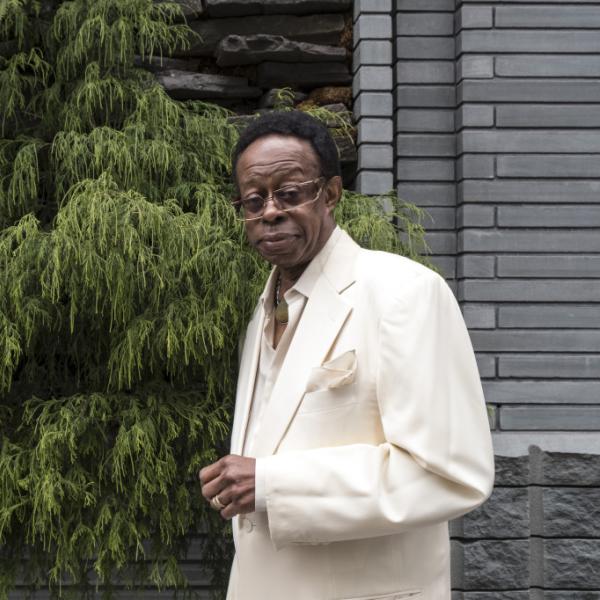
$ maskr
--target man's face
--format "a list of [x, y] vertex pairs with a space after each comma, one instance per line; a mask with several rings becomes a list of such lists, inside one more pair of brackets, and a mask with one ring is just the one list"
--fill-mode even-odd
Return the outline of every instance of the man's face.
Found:
[[[341, 183], [336, 176], [328, 182], [322, 179], [314, 186], [315, 194], [322, 183], [323, 188], [317, 200], [286, 212], [282, 211], [272, 200], [266, 203], [264, 212], [259, 219], [244, 222], [248, 240], [266, 260], [282, 269], [286, 273], [297, 277], [325, 244], [335, 225], [332, 213], [341, 192]], [[309, 142], [295, 137], [271, 134], [256, 140], [245, 149], [239, 157], [236, 167], [236, 177], [241, 198], [255, 192], [265, 197], [274, 191], [290, 183], [299, 183], [315, 179], [321, 175], [319, 159]]]

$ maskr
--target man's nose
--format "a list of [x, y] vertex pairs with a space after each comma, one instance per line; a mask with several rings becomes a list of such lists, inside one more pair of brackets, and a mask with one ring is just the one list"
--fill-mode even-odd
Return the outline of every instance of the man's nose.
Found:
[[262, 219], [266, 221], [273, 221], [278, 219], [282, 217], [285, 213], [279, 206], [272, 195], [269, 195], [265, 201], [263, 214]]

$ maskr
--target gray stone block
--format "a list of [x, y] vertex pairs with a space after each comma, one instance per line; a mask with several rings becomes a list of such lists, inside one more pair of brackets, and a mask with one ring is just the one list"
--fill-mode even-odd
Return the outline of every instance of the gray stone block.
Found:
[[353, 83], [353, 94], [356, 98], [361, 92], [370, 91], [376, 91], [391, 92], [392, 88], [392, 68], [388, 66], [363, 66], [358, 69], [355, 75]]
[[340, 14], [318, 14], [305, 16], [283, 15], [277, 15], [225, 18], [194, 21], [189, 24], [198, 37], [194, 38], [191, 48], [175, 52], [177, 56], [212, 56], [220, 40], [231, 34], [246, 36], [247, 35], [268, 34], [281, 35], [289, 39], [317, 44], [336, 45], [345, 26], [344, 17]]
[[563, 431], [583, 431], [600, 430], [600, 407], [584, 407], [550, 406], [539, 407], [531, 406], [520, 407], [516, 406], [503, 406], [500, 411], [500, 426], [502, 430]]
[[455, 46], [453, 37], [399, 36], [396, 42], [397, 56], [407, 59], [454, 59], [455, 55]]
[[425, 229], [429, 231], [440, 230], [455, 230], [456, 210], [452, 207], [432, 207], [427, 210], [427, 215], [423, 222]]
[[554, 6], [528, 7], [501, 7], [496, 8], [495, 17], [495, 28], [529, 28], [554, 29], [583, 28], [596, 29], [600, 28], [600, 7], [572, 6], [558, 7]]
[[457, 32], [463, 29], [490, 29], [493, 25], [493, 7], [489, 6], [463, 6], [456, 11], [456, 30]]
[[432, 231], [426, 233], [425, 238], [432, 254], [453, 255], [456, 253], [456, 236], [455, 232], [430, 232]]
[[452, 12], [455, 8], [455, 0], [396, 0], [396, 9], [399, 11], [448, 11]]
[[355, 185], [356, 191], [365, 194], [375, 195], [380, 194], [384, 194], [393, 189], [393, 175], [391, 172], [383, 171], [362, 171], [357, 174]]
[[513, 230], [488, 230], [470, 229], [461, 232], [459, 250], [466, 252], [600, 252], [600, 238], [595, 231], [580, 230], [575, 236], [571, 231], [553, 231], [551, 235], [545, 230], [529, 230], [525, 231]]
[[386, 169], [392, 172], [393, 168], [393, 149], [391, 145], [362, 144], [358, 149], [358, 170], [373, 169]]
[[[463, 592], [457, 600], [538, 600], [532, 598], [528, 590], [513, 590], [509, 591], [476, 592]], [[563, 597], [561, 600], [573, 600], [575, 599]], [[451, 600], [455, 600], [453, 596]]]
[[498, 375], [502, 377], [562, 378], [579, 379], [596, 378], [600, 377], [600, 355], [583, 354], [579, 355], [521, 355], [503, 356], [499, 357]]
[[[543, 535], [547, 537], [580, 538], [600, 538], [600, 489], [594, 488], [578, 487], [580, 488], [543, 488]], [[589, 482], [582, 480], [581, 484]]]
[[484, 354], [478, 353], [476, 357], [477, 364], [480, 375], [483, 378], [491, 378], [496, 376], [496, 360], [495, 356], [491, 355]]
[[575, 79], [539, 79], [496, 78], [487, 80], [464, 80], [457, 85], [457, 99], [459, 104], [465, 102], [568, 102], [596, 102], [598, 98], [597, 82], [591, 80]]
[[143, 60], [141, 56], [135, 56], [135, 66], [141, 67], [154, 73], [158, 73], [162, 71], [172, 70], [187, 71], [196, 73], [199, 71], [200, 63], [199, 59], [178, 59], [161, 56], [145, 57]]
[[454, 133], [454, 111], [447, 109], [430, 110], [412, 109], [401, 109], [396, 112], [396, 124], [397, 132], [425, 132], [432, 133], [437, 132]]
[[417, 85], [405, 86], [399, 85], [396, 89], [397, 106], [400, 108], [410, 108], [408, 107], [423, 108], [432, 107], [449, 108], [454, 107], [456, 102], [455, 90], [454, 86], [437, 86], [433, 85], [427, 86], [421, 86]]
[[589, 328], [600, 327], [600, 305], [581, 306], [567, 305], [536, 305], [534, 306], [511, 306], [501, 307], [499, 313], [499, 327], [506, 328]]
[[490, 127], [494, 125], [494, 107], [490, 105], [464, 104], [459, 107], [456, 113], [456, 125], [459, 130], [465, 127]]
[[286, 62], [291, 63], [300, 62], [304, 63], [317, 62], [346, 62], [346, 50], [340, 47], [311, 44], [289, 40], [281, 36], [260, 34], [252, 36], [229, 35], [221, 40], [217, 47], [216, 53], [217, 65], [222, 66], [256, 64], [266, 61]]
[[245, 98], [256, 98], [262, 93], [259, 88], [248, 85], [248, 80], [244, 78], [219, 75], [206, 74], [175, 70], [168, 70], [157, 73], [157, 80], [173, 98], [183, 100], [191, 99], [196, 100], [220, 98], [234, 99]]
[[529, 542], [525, 540], [512, 540], [508, 541], [488, 540], [469, 543], [463, 543], [464, 585], [465, 590], [491, 590], [529, 587]]
[[593, 381], [545, 381], [541, 380], [531, 381], [500, 381], [486, 382], [483, 387], [486, 400], [494, 404], [600, 404], [600, 383]]
[[359, 145], [366, 143], [387, 143], [391, 144], [393, 140], [393, 122], [391, 119], [363, 118], [358, 122], [357, 129], [358, 134], [357, 143]]
[[390, 40], [392, 37], [392, 17], [388, 15], [381, 15], [361, 14], [357, 19], [355, 23], [353, 33], [355, 46], [361, 41], [365, 39], [377, 39]]
[[396, 140], [397, 156], [426, 157], [450, 157], [454, 158], [456, 152], [455, 139], [454, 134], [435, 134], [424, 133], [420, 134], [400, 134], [396, 135]]
[[583, 452], [574, 453], [570, 452], [540, 452], [540, 477], [535, 483], [539, 485], [552, 486], [580, 486], [584, 481], [587, 486], [600, 486], [600, 455]]
[[600, 330], [559, 330], [555, 331], [541, 330], [496, 330], [492, 331], [473, 331], [471, 337], [474, 347], [479, 351], [526, 351], [557, 352], [564, 351], [569, 352], [588, 351], [592, 352], [600, 350]]
[[[600, 287], [595, 281], [574, 279], [570, 280], [553, 279], [537, 280], [520, 280], [508, 279], [493, 281], [479, 281], [475, 279], [462, 282], [458, 290], [462, 293], [461, 300], [470, 301], [527, 302], [600, 302]], [[461, 277], [460, 261], [459, 263], [459, 277]]]
[[[499, 156], [497, 160], [497, 177], [522, 178], [596, 178], [600, 170], [600, 155], [591, 155], [585, 156], [579, 155], [558, 154], [554, 155], [509, 155]], [[573, 213], [573, 209], [568, 209]], [[600, 206], [594, 208], [600, 209]]]
[[521, 29], [506, 30], [496, 29], [490, 31], [484, 30], [463, 30], [457, 37], [457, 52], [466, 53], [552, 53], [556, 54], [571, 53], [593, 53], [600, 52], [600, 40], [596, 31], [554, 31], [550, 30], [540, 31]]
[[452, 13], [399, 13], [396, 18], [396, 25], [397, 35], [402, 36], [449, 36], [454, 34], [454, 19]]
[[358, 69], [363, 65], [391, 65], [392, 61], [392, 42], [384, 40], [362, 40], [356, 47], [353, 54], [353, 68], [355, 72]]
[[456, 275], [456, 261], [455, 256], [438, 256], [431, 256], [429, 257], [433, 265], [438, 269], [440, 273], [445, 279], [450, 280], [455, 279]]
[[457, 215], [458, 228], [471, 227], [482, 227], [493, 226], [495, 222], [495, 208], [490, 206], [463, 205], [458, 208]]
[[351, 5], [351, 0], [270, 0], [264, 3], [257, 0], [204, 0], [208, 16], [212, 18], [255, 15], [263, 13], [268, 14], [280, 14], [291, 15], [347, 11]]
[[457, 162], [457, 180], [468, 179], [493, 179], [495, 176], [495, 157], [491, 155], [467, 154], [460, 157]]
[[552, 589], [571, 588], [579, 589], [583, 585], [592, 589], [600, 587], [600, 554], [597, 540], [589, 540], [569, 539], [567, 540], [544, 540], [544, 582], [547, 587]]
[[187, 21], [193, 20], [199, 18], [203, 14], [205, 9], [201, 0], [176, 0], [176, 4], [180, 6], [184, 16]]
[[354, 114], [357, 119], [373, 116], [392, 117], [393, 111], [393, 99], [391, 93], [384, 93], [362, 92], [355, 98], [354, 107]]
[[529, 537], [529, 511], [528, 490], [524, 487], [496, 487], [488, 500], [481, 506], [463, 517], [463, 538], [470, 539], [494, 538], [496, 539], [525, 538]]
[[454, 206], [456, 202], [456, 193], [454, 183], [416, 183], [400, 182], [397, 186], [398, 197], [424, 207], [435, 206]]
[[358, 18], [361, 13], [391, 13], [392, 7], [392, 0], [354, 0], [354, 19]]
[[[543, 227], [547, 228], [568, 227], [600, 227], [600, 205], [596, 206], [585, 205], [580, 207], [564, 206], [557, 206], [531, 205], [529, 206], [504, 206], [498, 207], [498, 225], [510, 227]], [[597, 172], [600, 172], [600, 161], [599, 159]]]
[[488, 79], [494, 77], [494, 59], [490, 56], [463, 56], [458, 60], [457, 67], [457, 81], [465, 79]]
[[[469, 254], [469, 255], [460, 255], [457, 260], [457, 273], [459, 278], [490, 278], [494, 277], [495, 269], [495, 256]], [[495, 298], [487, 298], [493, 300]]]
[[485, 181], [467, 180], [458, 185], [458, 193], [463, 202], [488, 203], [492, 204], [515, 203], [543, 203], [580, 204], [597, 203], [600, 196], [600, 181], [545, 181], [541, 180], [523, 181]]
[[495, 455], [495, 486], [528, 486], [530, 475], [529, 456], [527, 455], [512, 457]]
[[507, 255], [498, 257], [498, 276], [503, 277], [568, 278], [598, 278], [598, 255], [565, 255], [547, 254], [545, 255]]
[[469, 329], [494, 329], [496, 326], [496, 309], [494, 305], [480, 304], [475, 304], [469, 303], [462, 306], [463, 317]]
[[413, 159], [399, 159], [396, 164], [397, 178], [401, 181], [454, 181], [455, 177], [454, 161], [441, 159], [437, 160]]
[[297, 63], [261, 62], [257, 68], [257, 85], [264, 88], [293, 86], [303, 88], [311, 88], [332, 85], [346, 85], [352, 83], [352, 77], [346, 64], [326, 62], [320, 63]]
[[453, 84], [455, 79], [454, 68], [454, 63], [450, 61], [406, 61], [402, 60], [396, 63], [396, 76], [398, 84]]
[[600, 77], [600, 57], [594, 55], [588, 56], [556, 55], [528, 56], [500, 56], [495, 59], [495, 74], [505, 77]]
[[[496, 127], [550, 128], [559, 127], [584, 128], [600, 128], [600, 105], [584, 105], [580, 104], [566, 105], [553, 105], [531, 104], [529, 105], [513, 105], [497, 106], [496, 111]], [[580, 59], [585, 57], [576, 57]]]

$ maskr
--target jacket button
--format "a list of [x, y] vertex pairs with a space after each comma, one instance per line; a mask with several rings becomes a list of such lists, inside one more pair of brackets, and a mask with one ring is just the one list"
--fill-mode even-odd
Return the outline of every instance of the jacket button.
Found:
[[255, 526], [255, 523], [250, 519], [246, 517], [241, 517], [241, 524], [244, 531], [248, 533], [252, 532]]

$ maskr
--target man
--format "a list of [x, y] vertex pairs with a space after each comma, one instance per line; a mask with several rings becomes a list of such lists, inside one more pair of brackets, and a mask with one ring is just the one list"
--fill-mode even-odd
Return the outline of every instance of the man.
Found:
[[303, 113], [272, 113], [258, 119], [242, 134], [234, 154], [234, 172], [239, 192], [239, 208], [250, 244], [274, 267], [247, 331], [241, 359], [230, 455], [201, 470], [202, 494], [225, 519], [232, 518], [236, 552], [228, 590], [228, 600], [397, 600], [401, 599], [444, 600], [450, 599], [448, 521], [477, 506], [489, 496], [493, 481], [493, 456], [484, 401], [470, 341], [456, 301], [441, 276], [410, 260], [386, 253], [363, 250], [335, 225], [333, 211], [341, 195], [340, 171], [335, 144], [324, 127]]

